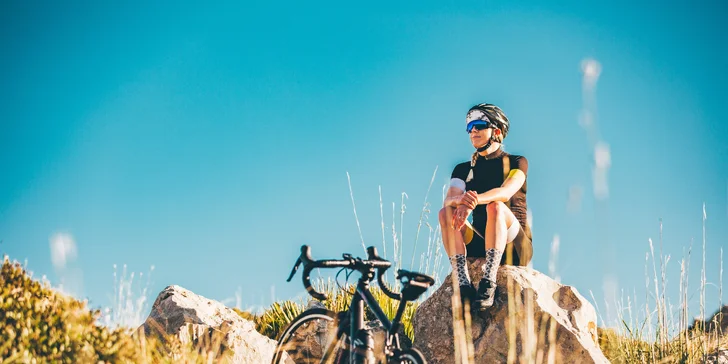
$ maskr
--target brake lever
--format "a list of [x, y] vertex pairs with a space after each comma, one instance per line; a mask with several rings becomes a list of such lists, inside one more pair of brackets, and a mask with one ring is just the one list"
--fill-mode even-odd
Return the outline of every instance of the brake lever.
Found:
[[299, 257], [296, 262], [287, 280], [287, 282], [290, 282], [297, 271], [302, 262], [301, 258]]

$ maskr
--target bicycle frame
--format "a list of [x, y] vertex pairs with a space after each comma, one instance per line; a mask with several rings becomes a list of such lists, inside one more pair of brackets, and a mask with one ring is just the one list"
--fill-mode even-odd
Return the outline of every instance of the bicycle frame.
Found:
[[[434, 278], [418, 273], [398, 269], [397, 277], [404, 285], [400, 293], [392, 292], [382, 279], [385, 271], [391, 267], [391, 263], [379, 257], [374, 246], [367, 248], [368, 260], [362, 260], [345, 253], [342, 260], [313, 260], [310, 253], [310, 247], [303, 245], [299, 256], [287, 280], [290, 282], [301, 264], [305, 264], [302, 276], [303, 284], [310, 296], [322, 301], [327, 299], [326, 295], [316, 291], [311, 284], [310, 273], [312, 269], [338, 267], [357, 271], [361, 274], [347, 311], [338, 312], [336, 320], [337, 324], [335, 342], [330, 343], [323, 354], [322, 362], [328, 362], [331, 356], [342, 343], [343, 336], [348, 333], [349, 339], [348, 348], [344, 348], [344, 352], [348, 352], [350, 362], [360, 364], [373, 364], [376, 359], [374, 353], [374, 340], [371, 330], [365, 326], [365, 303], [386, 331], [383, 353], [387, 358], [397, 357], [403, 355], [417, 362], [426, 362], [421, 353], [413, 348], [402, 351], [397, 334], [401, 327], [401, 320], [406, 307], [406, 303], [416, 299], [434, 283]], [[370, 291], [369, 284], [376, 277], [383, 293], [390, 298], [400, 301], [394, 319], [390, 321]]]
[[[392, 345], [399, 349], [399, 340], [396, 335], [401, 325], [401, 319], [407, 304], [401, 299], [396, 315], [391, 322], [369, 290], [369, 280], [366, 274], [361, 276], [356, 288], [356, 293], [352, 299], [349, 310], [350, 318], [350, 329], [349, 336], [353, 342], [351, 353], [358, 353], [366, 357], [366, 353], [361, 353], [362, 350], [370, 350], [374, 347], [372, 342], [364, 342], [360, 341], [362, 329], [368, 336], [370, 330], [364, 328], [364, 308], [365, 304], [371, 309], [377, 319], [379, 320], [386, 331], [385, 354], [389, 354]], [[374, 271], [372, 270], [370, 277], [373, 277]], [[397, 342], [392, 342], [393, 337]]]

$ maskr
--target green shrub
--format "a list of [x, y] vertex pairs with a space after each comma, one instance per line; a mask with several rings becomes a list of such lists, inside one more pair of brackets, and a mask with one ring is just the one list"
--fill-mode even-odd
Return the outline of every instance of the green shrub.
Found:
[[231, 308], [240, 316], [245, 319], [251, 321], [255, 322], [257, 318], [256, 315], [247, 311], [243, 311], [235, 307]]
[[259, 316], [257, 316], [255, 322], [257, 331], [262, 334], [274, 340], [276, 340], [279, 335], [293, 319], [303, 311], [303, 305], [290, 301], [284, 301], [281, 303], [275, 302], [264, 312]]
[[12, 263], [5, 257], [0, 273], [0, 341], [0, 355], [4, 360], [26, 362], [34, 358], [54, 362], [94, 362], [101, 361], [108, 362], [133, 361], [136, 357], [136, 349], [131, 337], [120, 329], [113, 330], [95, 325], [96, 319], [100, 316], [100, 312], [87, 309], [86, 304], [56, 292], [49, 287], [30, 278], [24, 268], [17, 262]]
[[219, 359], [229, 353], [222, 353], [204, 346], [182, 345], [175, 336], [160, 338], [146, 338], [141, 332], [134, 332], [128, 328], [119, 328], [113, 329], [95, 324], [101, 311], [88, 309], [85, 303], [53, 290], [47, 283], [41, 283], [33, 279], [19, 262], [10, 262], [5, 256], [0, 272], [0, 363], [31, 363], [35, 362], [74, 363], [206, 363], [213, 359]]

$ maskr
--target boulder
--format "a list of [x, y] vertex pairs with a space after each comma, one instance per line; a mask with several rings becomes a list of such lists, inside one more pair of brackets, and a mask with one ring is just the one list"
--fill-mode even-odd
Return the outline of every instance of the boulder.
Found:
[[[705, 321], [695, 320], [689, 329], [691, 331], [701, 329], [712, 335], [718, 334], [722, 338], [728, 331], [728, 305], [724, 305], [709, 319]], [[728, 364], [728, 349], [724, 346], [716, 349], [711, 353], [707, 357], [706, 363], [715, 364]]]
[[715, 314], [708, 320], [702, 321], [698, 319], [694, 320], [692, 325], [687, 329], [691, 331], [701, 328], [705, 332], [713, 333], [714, 332], [718, 332], [723, 333], [728, 332], [728, 305], [724, 305], [724, 306], [717, 310]]
[[713, 353], [707, 356], [707, 358], [706, 363], [711, 364], [728, 364], [728, 349], [718, 349]]
[[708, 356], [706, 361], [705, 362], [709, 364], [728, 364], [728, 349], [718, 349], [713, 353], [709, 355]]
[[166, 336], [174, 335], [183, 343], [191, 343], [196, 347], [209, 347], [209, 345], [219, 345], [220, 352], [228, 349], [233, 363], [261, 363], [270, 362], [276, 346], [276, 342], [258, 333], [253, 322], [244, 319], [231, 309], [217, 301], [208, 299], [176, 285], [167, 287], [159, 294], [154, 303], [149, 316], [141, 327], [147, 336], [152, 335]]
[[[510, 356], [513, 362], [588, 363], [609, 363], [598, 346], [596, 311], [593, 306], [572, 287], [563, 285], [535, 270], [523, 267], [501, 266], [497, 276], [497, 291], [494, 305], [485, 312], [459, 321], [457, 326], [470, 324], [470, 335], [464, 335], [466, 330], [458, 330], [460, 338], [471, 337], [472, 347], [466, 339], [458, 340], [458, 353], [470, 353], [474, 363], [489, 363], [508, 362]], [[452, 297], [454, 288], [449, 274], [440, 287], [419, 306], [414, 316], [414, 346], [422, 351], [429, 363], [456, 363], [453, 330]], [[481, 267], [485, 259], [469, 259], [470, 277], [477, 283], [483, 275]]]

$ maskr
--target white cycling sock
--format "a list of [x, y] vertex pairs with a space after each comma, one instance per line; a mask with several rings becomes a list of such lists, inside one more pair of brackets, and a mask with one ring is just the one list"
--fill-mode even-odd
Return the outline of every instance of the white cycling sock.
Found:
[[456, 254], [453, 256], [449, 257], [450, 262], [454, 271], [455, 271], [457, 275], [458, 283], [460, 286], [471, 285], [471, 279], [468, 272], [466, 256], [463, 254]]
[[492, 282], [496, 283], [497, 272], [499, 267], [503, 252], [502, 250], [498, 250], [493, 248], [494, 249], [487, 249], [486, 254], [486, 263], [482, 267], [484, 274], [484, 278], [486, 278]]

